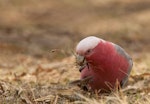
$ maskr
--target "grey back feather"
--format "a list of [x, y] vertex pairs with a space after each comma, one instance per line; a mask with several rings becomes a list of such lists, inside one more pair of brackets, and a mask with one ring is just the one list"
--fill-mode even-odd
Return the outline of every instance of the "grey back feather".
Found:
[[114, 44], [115, 47], [118, 53], [127, 59], [129, 64], [128, 72], [125, 74], [127, 74], [125, 78], [120, 82], [121, 86], [124, 87], [124, 86], [128, 80], [128, 78], [130, 74], [133, 64], [132, 58], [131, 58], [125, 50], [118, 45]]

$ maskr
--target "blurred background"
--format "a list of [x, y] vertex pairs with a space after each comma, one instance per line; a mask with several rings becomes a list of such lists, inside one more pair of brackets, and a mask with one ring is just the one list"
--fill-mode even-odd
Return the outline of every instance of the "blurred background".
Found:
[[[106, 40], [111, 41], [123, 47], [132, 57], [134, 62], [134, 66], [131, 75], [137, 75], [150, 72], [150, 0], [0, 0], [0, 80], [4, 80], [7, 86], [7, 82], [11, 82], [15, 87], [0, 87], [7, 90], [10, 90], [11, 95], [6, 93], [4, 98], [0, 98], [0, 102], [4, 102], [8, 103], [8, 101], [17, 103], [15, 99], [14, 91], [18, 91], [18, 88], [27, 89], [23, 91], [26, 91], [30, 93], [34, 93], [34, 96], [25, 95], [31, 100], [28, 100], [34, 102], [32, 98], [37, 98], [48, 94], [52, 90], [44, 87], [44, 92], [40, 88], [42, 84], [41, 83], [49, 84], [56, 83], [57, 87], [62, 84], [70, 82], [72, 80], [79, 79], [80, 74], [75, 64], [75, 57], [73, 57], [73, 52], [74, 54], [76, 44], [82, 39], [90, 35], [97, 36], [101, 38]], [[27, 87], [24, 87], [24, 83], [28, 82], [35, 82], [32, 87], [35, 88], [35, 92], [27, 91], [31, 88]], [[131, 79], [134, 83], [139, 81]], [[6, 100], [5, 97], [11, 97]], [[139, 84], [141, 89], [142, 84]], [[143, 87], [148, 86], [143, 84]], [[40, 83], [39, 87], [36, 86]], [[72, 72], [74, 73], [72, 76]], [[16, 100], [21, 101], [23, 100]]]
[[44, 58], [50, 61], [56, 61], [60, 62], [62, 59], [73, 55], [76, 45], [81, 39], [91, 35], [100, 37], [101, 38], [116, 43], [121, 46], [136, 60], [140, 60], [145, 59], [145, 56], [149, 58], [150, 46], [150, 0], [124, 0], [126, 1], [118, 0], [58, 0], [24, 0], [26, 1], [18, 0], [1, 0], [0, 3], [0, 62], [0, 66], [5, 68], [15, 66], [20, 63], [20, 55], [23, 55], [23, 57]]
[[[52, 59], [55, 57], [50, 56], [48, 51], [55, 49], [62, 49], [66, 51], [70, 50], [74, 50], [76, 43], [81, 39], [87, 36], [92, 35], [114, 42], [129, 50], [129, 52], [138, 52], [149, 51], [150, 47], [150, 0], [124, 0], [126, 1], [118, 0], [58, 0], [24, 0], [26, 1], [18, 0], [1, 0], [0, 3], [0, 48], [1, 52], [4, 51], [15, 54], [20, 53], [26, 54], [33, 55], [37, 57], [41, 57], [45, 56]], [[59, 56], [62, 57], [62, 55]]]

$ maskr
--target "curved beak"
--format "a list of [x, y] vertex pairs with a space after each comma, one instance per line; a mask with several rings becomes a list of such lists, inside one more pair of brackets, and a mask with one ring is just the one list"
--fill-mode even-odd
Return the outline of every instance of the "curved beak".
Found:
[[84, 56], [78, 55], [76, 57], [76, 61], [79, 66], [79, 71], [81, 72], [87, 64], [87, 63]]
[[79, 66], [83, 66], [85, 59], [85, 57], [77, 54], [76, 59], [76, 61]]

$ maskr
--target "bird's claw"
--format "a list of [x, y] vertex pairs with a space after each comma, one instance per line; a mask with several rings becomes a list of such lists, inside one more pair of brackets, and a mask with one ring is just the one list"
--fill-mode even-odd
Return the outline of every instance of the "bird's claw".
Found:
[[80, 87], [81, 89], [89, 91], [88, 90], [90, 89], [88, 85], [92, 80], [94, 78], [92, 76], [88, 76], [84, 78], [79, 80], [76, 80], [70, 83], [70, 85], [76, 85]]

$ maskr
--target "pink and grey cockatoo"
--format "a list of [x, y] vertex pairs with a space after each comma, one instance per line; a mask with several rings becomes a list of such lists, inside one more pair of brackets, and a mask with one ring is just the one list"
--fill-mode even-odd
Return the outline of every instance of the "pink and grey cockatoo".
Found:
[[78, 65], [79, 63], [81, 75], [81, 79], [88, 78], [86, 77], [91, 77], [91, 79], [88, 84], [88, 87], [92, 90], [110, 91], [110, 90], [115, 88], [116, 84], [116, 82], [117, 80], [122, 88], [126, 83], [128, 79], [129, 75], [133, 65], [132, 58], [126, 53], [124, 49], [120, 47], [120, 46], [108, 41], [106, 41], [97, 37], [93, 36], [88, 36], [90, 37], [85, 38], [79, 42], [76, 48], [77, 60]]

